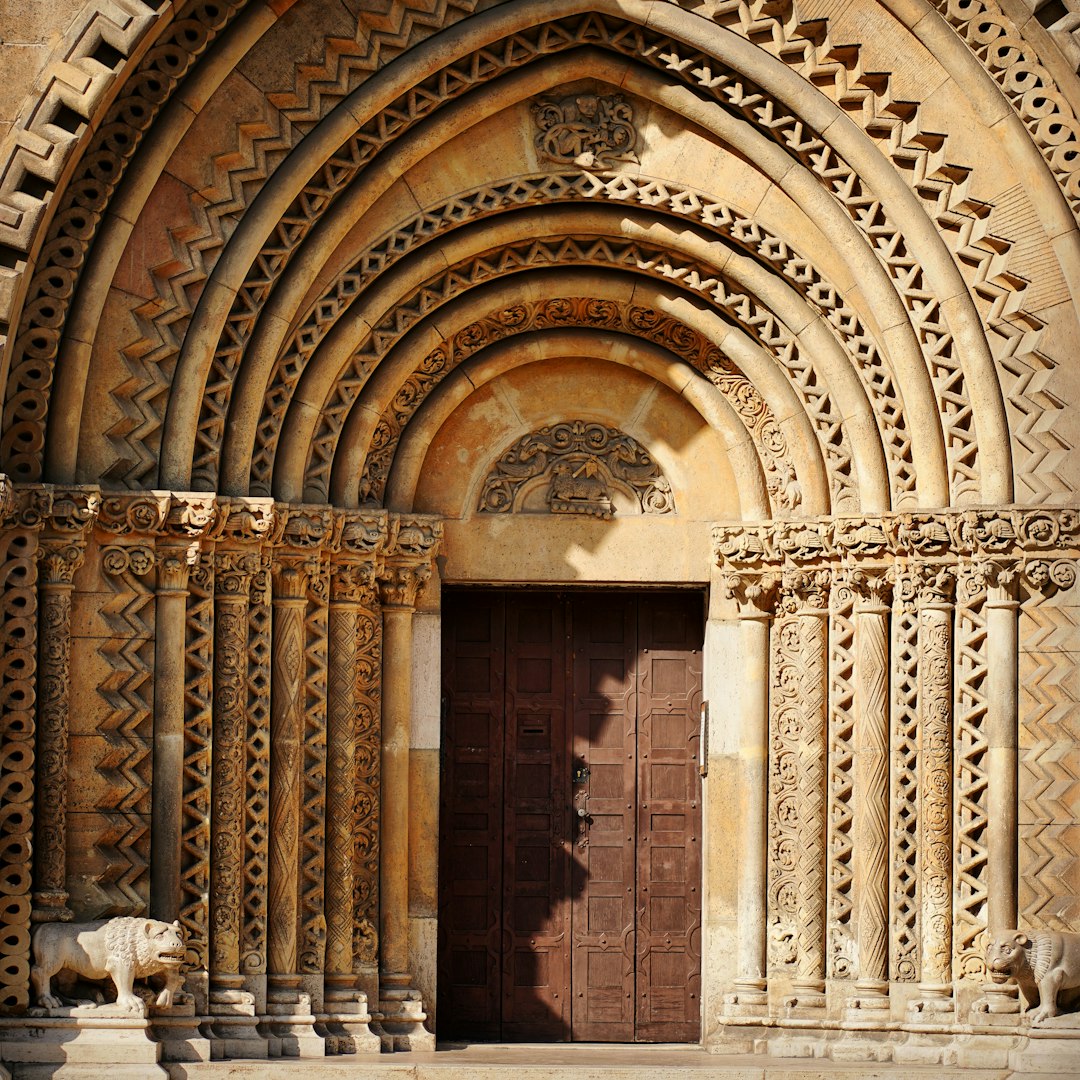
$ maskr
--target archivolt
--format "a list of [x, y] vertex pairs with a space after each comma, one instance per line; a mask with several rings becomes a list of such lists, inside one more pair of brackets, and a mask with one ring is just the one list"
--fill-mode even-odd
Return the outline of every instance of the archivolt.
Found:
[[[692, 51], [688, 56], [673, 39], [587, 16], [576, 27], [585, 40], [605, 36], [604, 44], [674, 68], [708, 96], [725, 102], [725, 109], [702, 101], [698, 95], [623, 62], [617, 65], [591, 53], [585, 66], [549, 61], [535, 77], [505, 76], [496, 88], [503, 102], [521, 99], [543, 83], [599, 72], [601, 78], [624, 85], [639, 95], [672, 106], [753, 158], [798, 201], [812, 209], [839, 237], [863, 231], [885, 255], [886, 268], [899, 289], [917, 330], [938, 394], [937, 410], [948, 421], [955, 497], [977, 493], [975, 421], [996, 432], [989, 449], [994, 459], [982, 497], [1007, 497], [1011, 482], [1002, 403], [979, 320], [955, 264], [911, 194], [873, 147], [860, 148], [858, 132], [835, 106], [822, 100], [812, 114], [862, 170], [861, 179], [824, 141], [806, 134], [807, 126], [774, 103], [766, 123], [759, 107], [764, 91], [733, 74], [712, 75], [713, 61]], [[220, 317], [206, 297], [239, 292], [218, 357], [231, 356], [212, 377], [214, 386], [227, 386], [262, 304], [281, 270], [310, 228], [348, 185], [345, 175], [370, 158], [369, 137], [335, 162], [342, 172], [332, 192], [323, 187], [314, 209], [304, 213], [304, 194], [285, 250], [277, 242], [273, 261], [261, 259], [258, 278], [243, 283], [241, 270], [254, 256], [255, 227], [247, 217], [214, 274], [216, 287], [205, 292], [196, 319], [182, 353], [178, 378], [188, 392], [174, 395], [166, 423], [167, 443], [189, 427], [183, 412], [196, 383], [207, 378], [201, 364], [190, 370], [191, 359], [220, 334]], [[913, 248], [926, 253], [921, 271], [896, 227], [889, 224], [882, 201], [865, 193], [867, 183], [888, 193], [888, 204], [906, 224]], [[440, 123], [440, 141], [471, 125], [473, 117], [459, 108]], [[779, 65], [769, 73], [791, 95], [805, 94], [805, 83]], [[964, 382], [964, 362], [978, 372], [980, 409], [973, 412]], [[355, 217], [355, 211], [332, 216], [326, 233], [342, 232]], [[412, 94], [415, 119], [432, 111], [431, 96]], [[954, 356], [953, 324], [963, 331], [967, 361]], [[371, 185], [349, 189], [354, 200], [370, 201]], [[333, 128], [342, 125], [341, 117], [317, 139], [338, 146]], [[847, 213], [822, 191], [820, 183], [837, 192]], [[407, 168], [407, 138], [393, 169]], [[181, 445], [169, 459], [180, 463], [187, 458]], [[186, 483], [187, 476], [164, 476], [164, 483]], [[396, 134], [410, 125], [397, 112]], [[761, 68], [760, 57], [746, 56], [746, 65]], [[697, 21], [686, 15], [688, 33], [697, 29]], [[746, 123], [763, 126], [767, 135], [749, 130]], [[804, 163], [807, 173], [792, 167], [792, 157]], [[411, 140], [413, 156], [420, 152], [419, 140]], [[292, 171], [280, 170], [269, 186]], [[735, 120], [726, 109], [733, 108], [743, 119]]]

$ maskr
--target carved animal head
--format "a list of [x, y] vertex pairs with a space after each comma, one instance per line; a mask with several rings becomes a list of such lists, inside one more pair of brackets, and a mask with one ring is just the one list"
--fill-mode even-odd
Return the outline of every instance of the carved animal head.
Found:
[[178, 967], [183, 963], [185, 956], [185, 948], [182, 930], [178, 921], [171, 924], [156, 920], [148, 919], [142, 921], [141, 933], [136, 930], [135, 937], [136, 958], [144, 968], [159, 965], [170, 967]]
[[986, 948], [985, 961], [988, 974], [994, 983], [1003, 983], [1021, 973], [1030, 963], [1027, 951], [1031, 944], [1029, 937], [1021, 931], [1005, 931], [992, 938]]

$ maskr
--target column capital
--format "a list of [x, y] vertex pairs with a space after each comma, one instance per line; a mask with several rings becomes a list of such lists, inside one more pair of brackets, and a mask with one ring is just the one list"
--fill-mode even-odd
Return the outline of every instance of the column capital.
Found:
[[374, 557], [362, 560], [332, 561], [330, 571], [330, 599], [332, 603], [348, 603], [370, 607], [376, 602], [380, 589], [380, 584], [377, 580], [378, 566]]
[[835, 572], [833, 582], [834, 592], [842, 594], [845, 590], [850, 593], [854, 603], [855, 613], [878, 614], [886, 614], [890, 609], [890, 603], [896, 576], [892, 567], [877, 568], [843, 567]]
[[157, 592], [159, 596], [173, 594], [186, 593], [190, 570], [198, 560], [202, 547], [198, 540], [171, 540], [160, 542], [157, 549], [158, 577]]
[[246, 601], [252, 577], [259, 569], [259, 558], [256, 552], [248, 550], [217, 549], [214, 554], [214, 591], [217, 598], [239, 597]]
[[911, 562], [897, 568], [896, 595], [901, 602], [920, 608], [933, 608], [950, 607], [954, 601], [956, 581], [956, 566], [951, 564]]
[[275, 552], [271, 566], [274, 600], [305, 600], [313, 577], [319, 574], [319, 559], [312, 553], [291, 553]]
[[83, 544], [69, 536], [46, 536], [41, 538], [38, 549], [38, 557], [41, 576], [41, 584], [45, 587], [71, 587], [75, 572], [84, 564], [85, 548]]
[[727, 572], [722, 574], [720, 579], [726, 598], [735, 600], [739, 607], [739, 613], [741, 618], [771, 618], [774, 612], [780, 580], [780, 576], [778, 572], [748, 573]]
[[787, 569], [782, 574], [780, 606], [787, 614], [823, 616], [827, 614], [828, 598], [831, 585], [831, 571], [824, 569], [813, 570], [801, 569]]
[[380, 598], [384, 608], [395, 609], [411, 609], [415, 607], [419, 595], [431, 576], [431, 567], [429, 563], [418, 563], [408, 559], [398, 557], [387, 560], [379, 572], [378, 581]]

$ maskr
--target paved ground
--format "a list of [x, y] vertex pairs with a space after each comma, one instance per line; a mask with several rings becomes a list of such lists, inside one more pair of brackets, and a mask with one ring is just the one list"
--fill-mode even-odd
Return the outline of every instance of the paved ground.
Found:
[[[433, 1052], [385, 1055], [375, 1058], [330, 1058], [319, 1061], [217, 1062], [203, 1065], [169, 1066], [173, 1080], [305, 1080], [359, 1078], [366, 1080], [516, 1080], [604, 1080], [907, 1080], [1028, 1080], [1021, 1073], [994, 1069], [957, 1069], [934, 1066], [835, 1062], [818, 1060], [715, 1055], [694, 1047], [661, 1046], [537, 1045], [450, 1045]], [[1039, 1073], [1036, 1080], [1079, 1080], [1080, 1062], [1076, 1071], [1061, 1074]]]

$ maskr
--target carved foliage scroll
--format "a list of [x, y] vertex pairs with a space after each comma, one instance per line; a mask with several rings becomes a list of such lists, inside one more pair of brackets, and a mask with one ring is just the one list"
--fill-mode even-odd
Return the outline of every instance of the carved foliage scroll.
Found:
[[538, 130], [534, 140], [539, 159], [561, 164], [576, 164], [584, 167], [611, 168], [615, 162], [638, 162], [634, 150], [637, 140], [637, 133], [633, 123], [633, 107], [620, 95], [577, 94], [556, 100], [540, 101], [532, 105], [532, 113]]
[[673, 514], [675, 506], [670, 484], [648, 452], [635, 439], [616, 429], [580, 419], [544, 427], [525, 436], [504, 451], [485, 480], [479, 499], [479, 512], [506, 513], [516, 510], [523, 487], [540, 478], [548, 478], [547, 504], [553, 513], [584, 513], [608, 519], [614, 514], [611, 495], [616, 486], [632, 496], [643, 514]]
[[37, 535], [31, 530], [6, 528], [0, 536], [0, 602], [3, 616], [0, 633], [3, 645], [0, 666], [0, 817], [0, 876], [3, 882], [3, 894], [0, 898], [0, 1008], [21, 1009], [28, 1004], [32, 872], [31, 859], [33, 816], [35, 752], [34, 687], [37, 663]]

